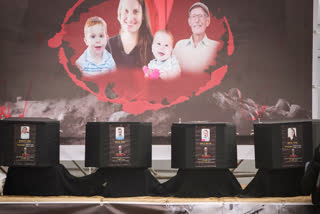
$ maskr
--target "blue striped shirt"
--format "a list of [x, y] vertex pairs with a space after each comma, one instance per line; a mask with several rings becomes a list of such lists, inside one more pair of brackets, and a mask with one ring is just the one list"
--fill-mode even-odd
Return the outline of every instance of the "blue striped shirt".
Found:
[[106, 50], [104, 50], [101, 62], [98, 64], [95, 63], [92, 58], [88, 49], [87, 48], [81, 56], [80, 56], [76, 62], [76, 65], [78, 65], [81, 71], [85, 73], [86, 74], [91, 75], [103, 73], [107, 73], [112, 71], [116, 69], [116, 66], [113, 58], [111, 54]]

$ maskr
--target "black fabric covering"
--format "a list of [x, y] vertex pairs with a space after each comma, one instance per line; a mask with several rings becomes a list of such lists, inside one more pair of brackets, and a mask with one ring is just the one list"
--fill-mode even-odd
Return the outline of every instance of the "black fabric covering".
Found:
[[54, 167], [9, 167], [7, 177], [4, 188], [4, 195], [17, 195], [40, 196], [57, 196], [61, 195], [78, 196], [93, 196], [98, 195], [106, 197], [117, 197], [140, 196], [155, 195], [162, 192], [160, 183], [151, 174], [148, 169], [144, 168], [131, 169], [117, 168], [105, 168], [99, 169], [94, 173], [90, 175], [82, 177], [76, 177], [70, 174], [64, 166], [60, 164]]
[[290, 197], [304, 195], [301, 188], [301, 181], [304, 174], [304, 168], [285, 168], [283, 169], [259, 169], [255, 177], [247, 186], [244, 190], [241, 195], [244, 197]]
[[175, 176], [163, 184], [163, 188], [166, 194], [165, 196], [186, 197], [224, 197], [235, 196], [241, 193], [242, 189], [238, 181], [229, 169], [179, 169], [176, 176]]
[[84, 196], [89, 196], [98, 195], [102, 188], [103, 178], [99, 173], [94, 173], [90, 175], [78, 178], [70, 174], [62, 164], [52, 167], [9, 167], [7, 176], [6, 181], [4, 187], [4, 195], [18, 195], [41, 196], [57, 196], [61, 195]]
[[104, 179], [103, 188], [100, 195], [106, 197], [120, 197], [141, 196], [153, 196], [158, 195], [163, 193], [162, 187], [158, 180], [153, 176], [147, 168], [101, 168], [95, 172], [102, 175]]
[[302, 185], [302, 190], [304, 194], [312, 194], [312, 202], [314, 205], [315, 213], [320, 213], [320, 190], [319, 183], [316, 183], [319, 181], [320, 165], [320, 145], [318, 145], [314, 152], [314, 156], [312, 160], [308, 166], [306, 171], [303, 177], [301, 185]]

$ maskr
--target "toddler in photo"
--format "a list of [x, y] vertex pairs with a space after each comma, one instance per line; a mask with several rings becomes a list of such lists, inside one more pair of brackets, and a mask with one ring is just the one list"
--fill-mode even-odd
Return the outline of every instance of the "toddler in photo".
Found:
[[95, 16], [87, 19], [84, 28], [84, 41], [87, 46], [87, 48], [81, 56], [76, 60], [76, 64], [79, 68], [83, 74], [83, 75], [88, 76], [111, 72], [116, 69], [116, 65], [112, 56], [105, 48], [107, 43], [108, 38], [107, 31], [107, 25], [105, 21], [99, 17]]
[[173, 47], [173, 37], [171, 33], [165, 30], [160, 30], [155, 33], [153, 42], [152, 47], [152, 51], [155, 58], [149, 62], [148, 66], [144, 66], [143, 70], [145, 74], [145, 76], [151, 79], [157, 79], [159, 78], [165, 80], [173, 79], [180, 76], [181, 70], [178, 62], [176, 58], [172, 53]]

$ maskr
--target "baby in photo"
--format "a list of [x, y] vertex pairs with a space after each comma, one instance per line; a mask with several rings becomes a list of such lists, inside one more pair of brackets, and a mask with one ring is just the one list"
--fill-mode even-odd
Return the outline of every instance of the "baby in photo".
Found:
[[155, 58], [149, 62], [148, 66], [144, 66], [143, 71], [144, 69], [145, 76], [151, 79], [157, 79], [159, 78], [163, 80], [168, 80], [173, 79], [180, 76], [181, 70], [178, 62], [176, 58], [172, 53], [174, 40], [172, 34], [168, 31], [164, 30], [160, 30], [155, 33], [153, 42], [152, 47], [152, 51]]
[[87, 48], [81, 56], [76, 60], [76, 64], [83, 74], [83, 75], [88, 76], [94, 75], [111, 72], [116, 69], [115, 61], [110, 53], [106, 49], [106, 45], [108, 40], [107, 29], [107, 25], [105, 21], [99, 17], [95, 16], [87, 19], [84, 28], [84, 41], [87, 46]]

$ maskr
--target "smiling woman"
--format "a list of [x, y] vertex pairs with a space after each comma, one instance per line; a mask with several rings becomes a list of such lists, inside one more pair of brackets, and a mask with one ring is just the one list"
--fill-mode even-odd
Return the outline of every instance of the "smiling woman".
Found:
[[152, 35], [150, 29], [149, 17], [146, 5], [144, 0], [120, 0], [118, 8], [118, 20], [121, 26], [120, 33], [119, 35], [112, 37], [109, 41], [111, 51], [116, 63], [117, 67], [138, 67], [140, 68], [148, 62], [150, 61], [150, 57], [152, 57], [151, 49], [152, 39]]

